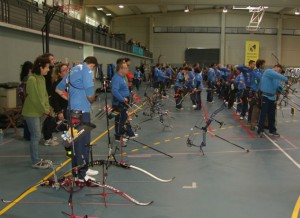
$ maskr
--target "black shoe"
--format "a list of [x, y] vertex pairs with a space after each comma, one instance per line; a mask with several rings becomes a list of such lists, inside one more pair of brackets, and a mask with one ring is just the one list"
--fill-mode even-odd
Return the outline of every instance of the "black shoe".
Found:
[[197, 107], [193, 110], [201, 110], [201, 108], [199, 107]]
[[263, 133], [265, 132], [261, 131], [258, 130], [257, 133], [261, 138], [263, 137]]
[[271, 133], [270, 131], [270, 135], [272, 135], [274, 137], [280, 137], [280, 133], [279, 135], [276, 131]]

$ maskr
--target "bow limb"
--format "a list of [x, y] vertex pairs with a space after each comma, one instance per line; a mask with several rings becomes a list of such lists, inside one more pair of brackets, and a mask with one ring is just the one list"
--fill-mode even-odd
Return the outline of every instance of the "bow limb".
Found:
[[102, 188], [106, 188], [121, 196], [137, 205], [142, 206], [147, 206], [153, 203], [153, 201], [149, 202], [144, 202], [146, 203], [140, 202], [127, 194], [117, 189], [112, 186], [106, 184], [98, 183], [100, 182], [91, 181], [91, 183]]
[[130, 168], [134, 169], [143, 173], [153, 178], [158, 181], [165, 183], [167, 183], [172, 181], [176, 178], [174, 177], [170, 179], [164, 180], [166, 179], [162, 179], [156, 176], [145, 170], [133, 165], [129, 165]]
[[41, 180], [34, 185], [30, 187], [26, 190], [20, 195], [15, 199], [12, 201], [5, 207], [0, 211], [0, 216], [7, 212], [9, 210], [24, 198], [31, 193], [37, 190], [37, 188], [41, 185], [47, 180], [54, 175], [54, 173], [58, 172], [60, 170], [72, 160], [70, 158], [68, 159], [53, 171], [46, 176]]

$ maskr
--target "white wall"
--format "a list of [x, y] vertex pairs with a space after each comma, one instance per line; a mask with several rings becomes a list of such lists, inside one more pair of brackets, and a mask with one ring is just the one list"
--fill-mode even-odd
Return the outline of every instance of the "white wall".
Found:
[[144, 17], [140, 18], [133, 18], [117, 20], [113, 20], [112, 23], [112, 32], [115, 33], [125, 33], [126, 35], [126, 41], [127, 41], [132, 38], [135, 41], [140, 41], [142, 45], [146, 45], [148, 48], [149, 32], [149, 22], [148, 18]]
[[[0, 83], [9, 82], [18, 82], [19, 80], [20, 66], [26, 61], [34, 61], [36, 57], [42, 54], [42, 41], [41, 36], [34, 33], [27, 32], [23, 31], [0, 26], [0, 46], [1, 50], [0, 57], [1, 61], [0, 68]], [[56, 59], [63, 61], [67, 57], [70, 61], [75, 62], [82, 61], [84, 57], [83, 50], [83, 44], [81, 43], [70, 42], [65, 40], [50, 38], [50, 52], [54, 54]], [[117, 58], [127, 56], [132, 59], [132, 66], [139, 65], [143, 58], [133, 56], [129, 54], [126, 54], [115, 51], [109, 51], [102, 48], [98, 48], [94, 47], [94, 55], [98, 58], [99, 63], [103, 63], [103, 66], [109, 63], [115, 63]], [[103, 68], [104, 72], [106, 72], [106, 68]]]
[[[184, 61], [184, 53], [186, 49], [190, 47], [211, 48], [220, 48], [220, 34], [179, 33], [149, 33], [149, 18], [145, 17], [138, 17], [136, 18], [119, 18], [113, 21], [113, 31], [116, 32], [120, 31], [133, 38], [138, 38], [138, 40], [146, 43], [151, 41], [149, 37], [152, 35], [154, 62], [157, 62], [159, 56], [162, 55], [160, 61], [170, 63], [179, 64]], [[250, 40], [255, 40], [260, 41], [260, 57], [266, 60], [268, 65], [273, 65], [276, 60], [272, 57], [272, 53], [276, 54], [277, 48], [277, 35], [244, 34], [225, 34], [225, 63], [239, 64], [244, 63], [245, 47], [245, 41]], [[191, 15], [184, 13], [183, 14], [174, 16], [174, 15], [153, 16], [153, 26], [188, 26], [211, 27], [221, 27], [221, 13]], [[300, 62], [298, 57], [300, 57], [300, 36], [282, 36], [282, 63], [288, 66], [300, 66]], [[246, 27], [249, 23], [251, 15], [247, 13], [239, 14], [228, 13], [226, 16], [225, 27]], [[283, 19], [283, 29], [300, 29], [300, 19], [295, 17], [290, 16]], [[278, 19], [273, 16], [265, 15], [261, 23], [261, 28], [277, 28], [278, 23]]]

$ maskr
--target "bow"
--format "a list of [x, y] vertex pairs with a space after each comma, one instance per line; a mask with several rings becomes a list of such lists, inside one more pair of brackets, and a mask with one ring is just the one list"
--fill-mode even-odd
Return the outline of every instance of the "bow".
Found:
[[106, 165], [106, 164], [115, 166], [127, 169], [134, 169], [143, 173], [151, 177], [160, 182], [167, 183], [172, 181], [176, 178], [174, 177], [170, 179], [162, 179], [143, 169], [133, 165], [127, 164], [123, 162], [114, 161], [100, 160], [96, 160], [90, 163], [87, 165], [83, 167], [88, 167], [93, 165], [97, 165], [101, 166], [102, 165]]
[[[211, 124], [214, 121], [220, 124], [220, 129], [224, 124], [223, 120], [222, 122], [215, 119], [214, 117], [219, 113], [226, 108], [227, 108], [227, 104], [225, 101], [220, 107], [212, 113], [207, 121], [205, 126], [201, 127], [198, 125], [194, 124], [195, 130], [192, 127], [191, 132], [189, 135], [186, 143], [188, 147], [199, 147], [202, 154], [204, 155], [204, 152], [202, 148], [206, 146], [206, 134], [207, 132], [216, 137], [224, 141], [248, 152], [249, 152], [249, 150], [228, 140], [220, 136], [215, 134], [212, 132], [208, 130], [208, 128]], [[195, 140], [194, 138], [196, 134], [197, 136], [197, 132], [194, 131], [198, 129], [198, 130], [202, 130], [202, 141], [197, 143], [197, 141], [195, 144]], [[203, 121], [199, 124], [201, 125], [201, 124]]]
[[203, 138], [201, 143], [198, 145], [194, 143], [194, 138], [191, 138], [196, 136], [194, 135], [197, 135], [195, 131], [194, 133], [194, 128], [191, 128], [191, 132], [188, 137], [187, 142], [186, 141], [187, 146], [192, 147], [192, 146], [196, 147], [200, 147], [200, 150], [204, 156], [204, 153], [202, 149], [202, 147], [205, 147], [206, 145], [206, 133], [208, 132], [208, 128], [211, 124], [213, 121], [217, 121], [220, 124], [220, 127], [225, 123], [223, 122], [218, 121], [214, 118], [217, 114], [226, 108], [226, 103], [224, 102], [219, 108], [212, 113], [207, 121], [206, 120], [206, 125], [203, 127], [199, 127], [202, 123], [204, 119], [202, 121], [199, 125], [195, 124], [194, 127], [197, 129], [195, 130], [199, 129], [202, 130], [203, 134]]
[[[197, 92], [201, 92], [203, 90], [199, 89], [193, 89], [193, 90], [186, 93], [182, 98], [179, 103], [175, 104], [178, 105], [180, 105], [186, 97], [187, 97]], [[175, 94], [175, 99], [176, 98], [180, 96], [176, 96], [176, 95], [180, 95], [180, 93], [179, 94]]]
[[[2, 215], [14, 206], [29, 194], [37, 190], [37, 188], [43, 184], [57, 172], [59, 171], [65, 166], [72, 161], [71, 160], [70, 158], [69, 158], [58, 167], [41, 180], [34, 185], [28, 188], [14, 200], [12, 201], [5, 207], [0, 211], [0, 216]], [[4, 202], [3, 198], [2, 200], [1, 198], [2, 202]]]

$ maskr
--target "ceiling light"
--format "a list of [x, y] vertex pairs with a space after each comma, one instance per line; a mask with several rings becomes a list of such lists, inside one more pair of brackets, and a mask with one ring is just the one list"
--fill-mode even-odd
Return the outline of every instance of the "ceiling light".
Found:
[[300, 15], [300, 12], [298, 8], [295, 10], [295, 15]]
[[224, 5], [223, 12], [223, 13], [227, 13], [228, 11], [228, 10]]
[[124, 8], [124, 5], [119, 5], [118, 7], [122, 9]]
[[106, 16], [112, 16], [112, 14], [111, 13], [107, 13]]
[[184, 11], [186, 13], [190, 12], [189, 11], [189, 7], [187, 5]]
[[98, 8], [96, 9], [102, 11], [104, 9], [102, 8]]

